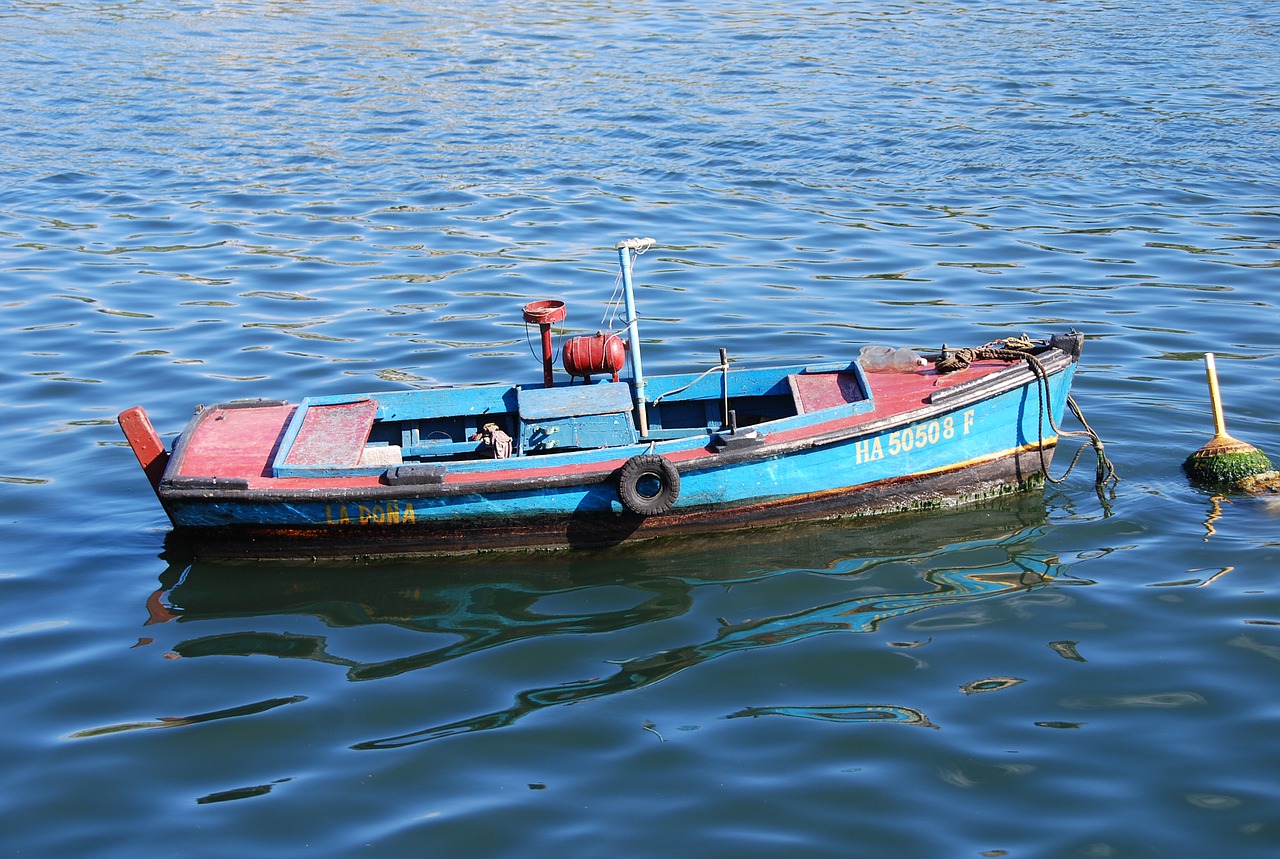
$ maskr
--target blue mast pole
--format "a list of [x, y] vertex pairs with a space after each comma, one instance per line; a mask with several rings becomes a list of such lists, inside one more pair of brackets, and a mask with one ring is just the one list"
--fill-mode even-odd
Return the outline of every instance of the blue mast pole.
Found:
[[632, 365], [634, 394], [636, 401], [639, 431], [642, 438], [649, 436], [646, 406], [645, 383], [643, 373], [638, 325], [638, 315], [636, 311], [631, 269], [633, 256], [653, 246], [655, 240], [651, 238], [634, 238], [617, 243], [624, 292], [625, 312]]

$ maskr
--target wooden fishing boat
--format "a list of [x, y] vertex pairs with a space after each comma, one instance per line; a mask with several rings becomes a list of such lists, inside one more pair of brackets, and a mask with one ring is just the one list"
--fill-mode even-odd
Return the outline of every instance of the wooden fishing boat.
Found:
[[653, 240], [633, 239], [617, 244], [625, 316], [621, 332], [571, 338], [561, 346], [565, 378], [555, 378], [552, 327], [564, 319], [564, 304], [549, 299], [524, 306], [524, 319], [541, 332], [542, 383], [467, 386], [306, 398], [299, 402], [251, 400], [201, 407], [168, 450], [140, 406], [120, 413], [120, 425], [174, 527], [198, 557], [300, 558], [399, 555], [596, 546], [658, 536], [708, 532], [797, 520], [946, 506], [1042, 484], [1052, 457], [1084, 337], [1074, 332], [972, 351], [959, 366], [947, 350], [875, 372], [849, 356], [829, 363], [757, 368], [731, 366], [725, 355], [706, 372], [644, 377], [632, 280], [632, 262]]

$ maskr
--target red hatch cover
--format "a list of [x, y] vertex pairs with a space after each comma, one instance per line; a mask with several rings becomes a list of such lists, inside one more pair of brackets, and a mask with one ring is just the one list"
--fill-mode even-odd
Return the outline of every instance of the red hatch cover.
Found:
[[825, 409], [860, 401], [865, 398], [860, 389], [855, 374], [850, 372], [840, 373], [798, 374], [789, 376], [798, 414], [806, 414]]
[[302, 424], [285, 460], [285, 464], [294, 466], [357, 465], [367, 440], [377, 411], [377, 402], [366, 399], [348, 403], [311, 406], [307, 408]]

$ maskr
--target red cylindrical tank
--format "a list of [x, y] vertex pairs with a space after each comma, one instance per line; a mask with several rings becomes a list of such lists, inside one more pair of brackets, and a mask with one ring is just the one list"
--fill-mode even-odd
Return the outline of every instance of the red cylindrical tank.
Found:
[[626, 349], [624, 341], [613, 333], [598, 332], [594, 335], [574, 337], [566, 341], [562, 348], [564, 370], [571, 376], [582, 377], [589, 381], [592, 374], [610, 373], [613, 381], [618, 381], [618, 375], [626, 362]]

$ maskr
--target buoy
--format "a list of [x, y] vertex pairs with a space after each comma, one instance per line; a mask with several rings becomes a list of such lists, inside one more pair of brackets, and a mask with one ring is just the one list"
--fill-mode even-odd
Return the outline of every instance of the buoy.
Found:
[[1256, 475], [1272, 471], [1272, 464], [1264, 453], [1251, 445], [1233, 438], [1226, 433], [1213, 353], [1206, 353], [1205, 360], [1215, 433], [1211, 440], [1188, 457], [1183, 463], [1184, 469], [1192, 480], [1212, 484], [1237, 484]]

